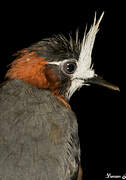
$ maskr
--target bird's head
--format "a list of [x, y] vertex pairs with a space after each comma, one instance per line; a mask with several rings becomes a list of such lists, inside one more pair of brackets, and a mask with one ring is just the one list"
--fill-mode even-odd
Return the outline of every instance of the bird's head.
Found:
[[6, 77], [13, 79], [21, 79], [27, 82], [40, 88], [48, 89], [57, 96], [61, 97], [65, 100], [69, 100], [73, 93], [84, 85], [87, 85], [91, 83], [98, 84], [118, 91], [118, 87], [108, 83], [95, 74], [92, 64], [92, 60], [91, 56], [94, 43], [96, 35], [98, 31], [99, 25], [104, 13], [103, 12], [97, 23], [95, 14], [94, 22], [87, 34], [86, 30], [82, 41], [81, 43], [78, 37], [78, 31], [76, 34], [76, 38], [74, 41], [71, 36], [69, 40], [62, 35], [57, 35], [50, 38], [44, 39], [41, 41], [30, 46], [30, 47], [20, 51], [20, 54], [16, 60], [12, 63], [10, 68], [6, 75]]

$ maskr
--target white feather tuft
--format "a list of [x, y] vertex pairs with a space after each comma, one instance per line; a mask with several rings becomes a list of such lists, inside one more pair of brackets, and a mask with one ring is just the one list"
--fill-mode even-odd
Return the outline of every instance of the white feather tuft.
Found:
[[73, 74], [71, 86], [67, 94], [68, 99], [70, 99], [70, 98], [75, 91], [79, 88], [80, 88], [84, 85], [84, 81], [82, 80], [94, 77], [95, 74], [93, 69], [92, 68], [92, 61], [91, 54], [92, 56], [92, 51], [94, 44], [97, 32], [98, 32], [99, 25], [103, 17], [104, 13], [104, 11], [96, 23], [96, 12], [95, 15], [93, 24], [89, 30], [89, 31], [86, 35], [86, 29], [85, 31], [83, 40], [81, 45], [81, 49], [79, 59], [77, 64], [77, 68], [74, 74]]

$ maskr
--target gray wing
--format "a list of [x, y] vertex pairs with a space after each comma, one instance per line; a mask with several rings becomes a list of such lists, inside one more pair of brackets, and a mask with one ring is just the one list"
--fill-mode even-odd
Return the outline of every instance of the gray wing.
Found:
[[63, 104], [53, 95], [47, 90], [42, 90], [32, 86], [19, 80], [11, 80], [5, 85], [0, 89], [0, 180], [64, 180], [77, 179], [76, 175], [77, 175], [80, 158], [80, 150], [78, 136], [78, 130], [76, 118], [73, 112]]

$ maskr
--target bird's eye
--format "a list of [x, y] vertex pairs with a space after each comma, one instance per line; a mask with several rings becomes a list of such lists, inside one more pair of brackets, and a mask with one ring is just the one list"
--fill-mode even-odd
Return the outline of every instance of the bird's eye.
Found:
[[77, 67], [77, 65], [75, 61], [68, 61], [64, 63], [62, 67], [63, 72], [65, 72], [67, 74], [73, 74], [75, 71]]

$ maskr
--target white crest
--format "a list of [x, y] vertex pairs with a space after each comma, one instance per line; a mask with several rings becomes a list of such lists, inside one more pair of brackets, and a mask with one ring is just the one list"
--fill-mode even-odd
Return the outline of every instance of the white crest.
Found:
[[84, 84], [84, 79], [86, 79], [94, 77], [95, 73], [91, 65], [92, 65], [92, 61], [91, 54], [92, 56], [92, 51], [94, 44], [97, 32], [98, 32], [99, 25], [103, 17], [104, 13], [104, 11], [97, 22], [96, 21], [96, 12], [95, 15], [93, 25], [91, 27], [88, 33], [86, 35], [86, 29], [85, 31], [83, 40], [81, 45], [81, 49], [79, 59], [77, 63], [77, 68], [74, 74], [73, 74], [71, 86], [67, 94], [68, 99], [70, 99], [70, 98], [75, 91], [79, 88], [81, 88]]

